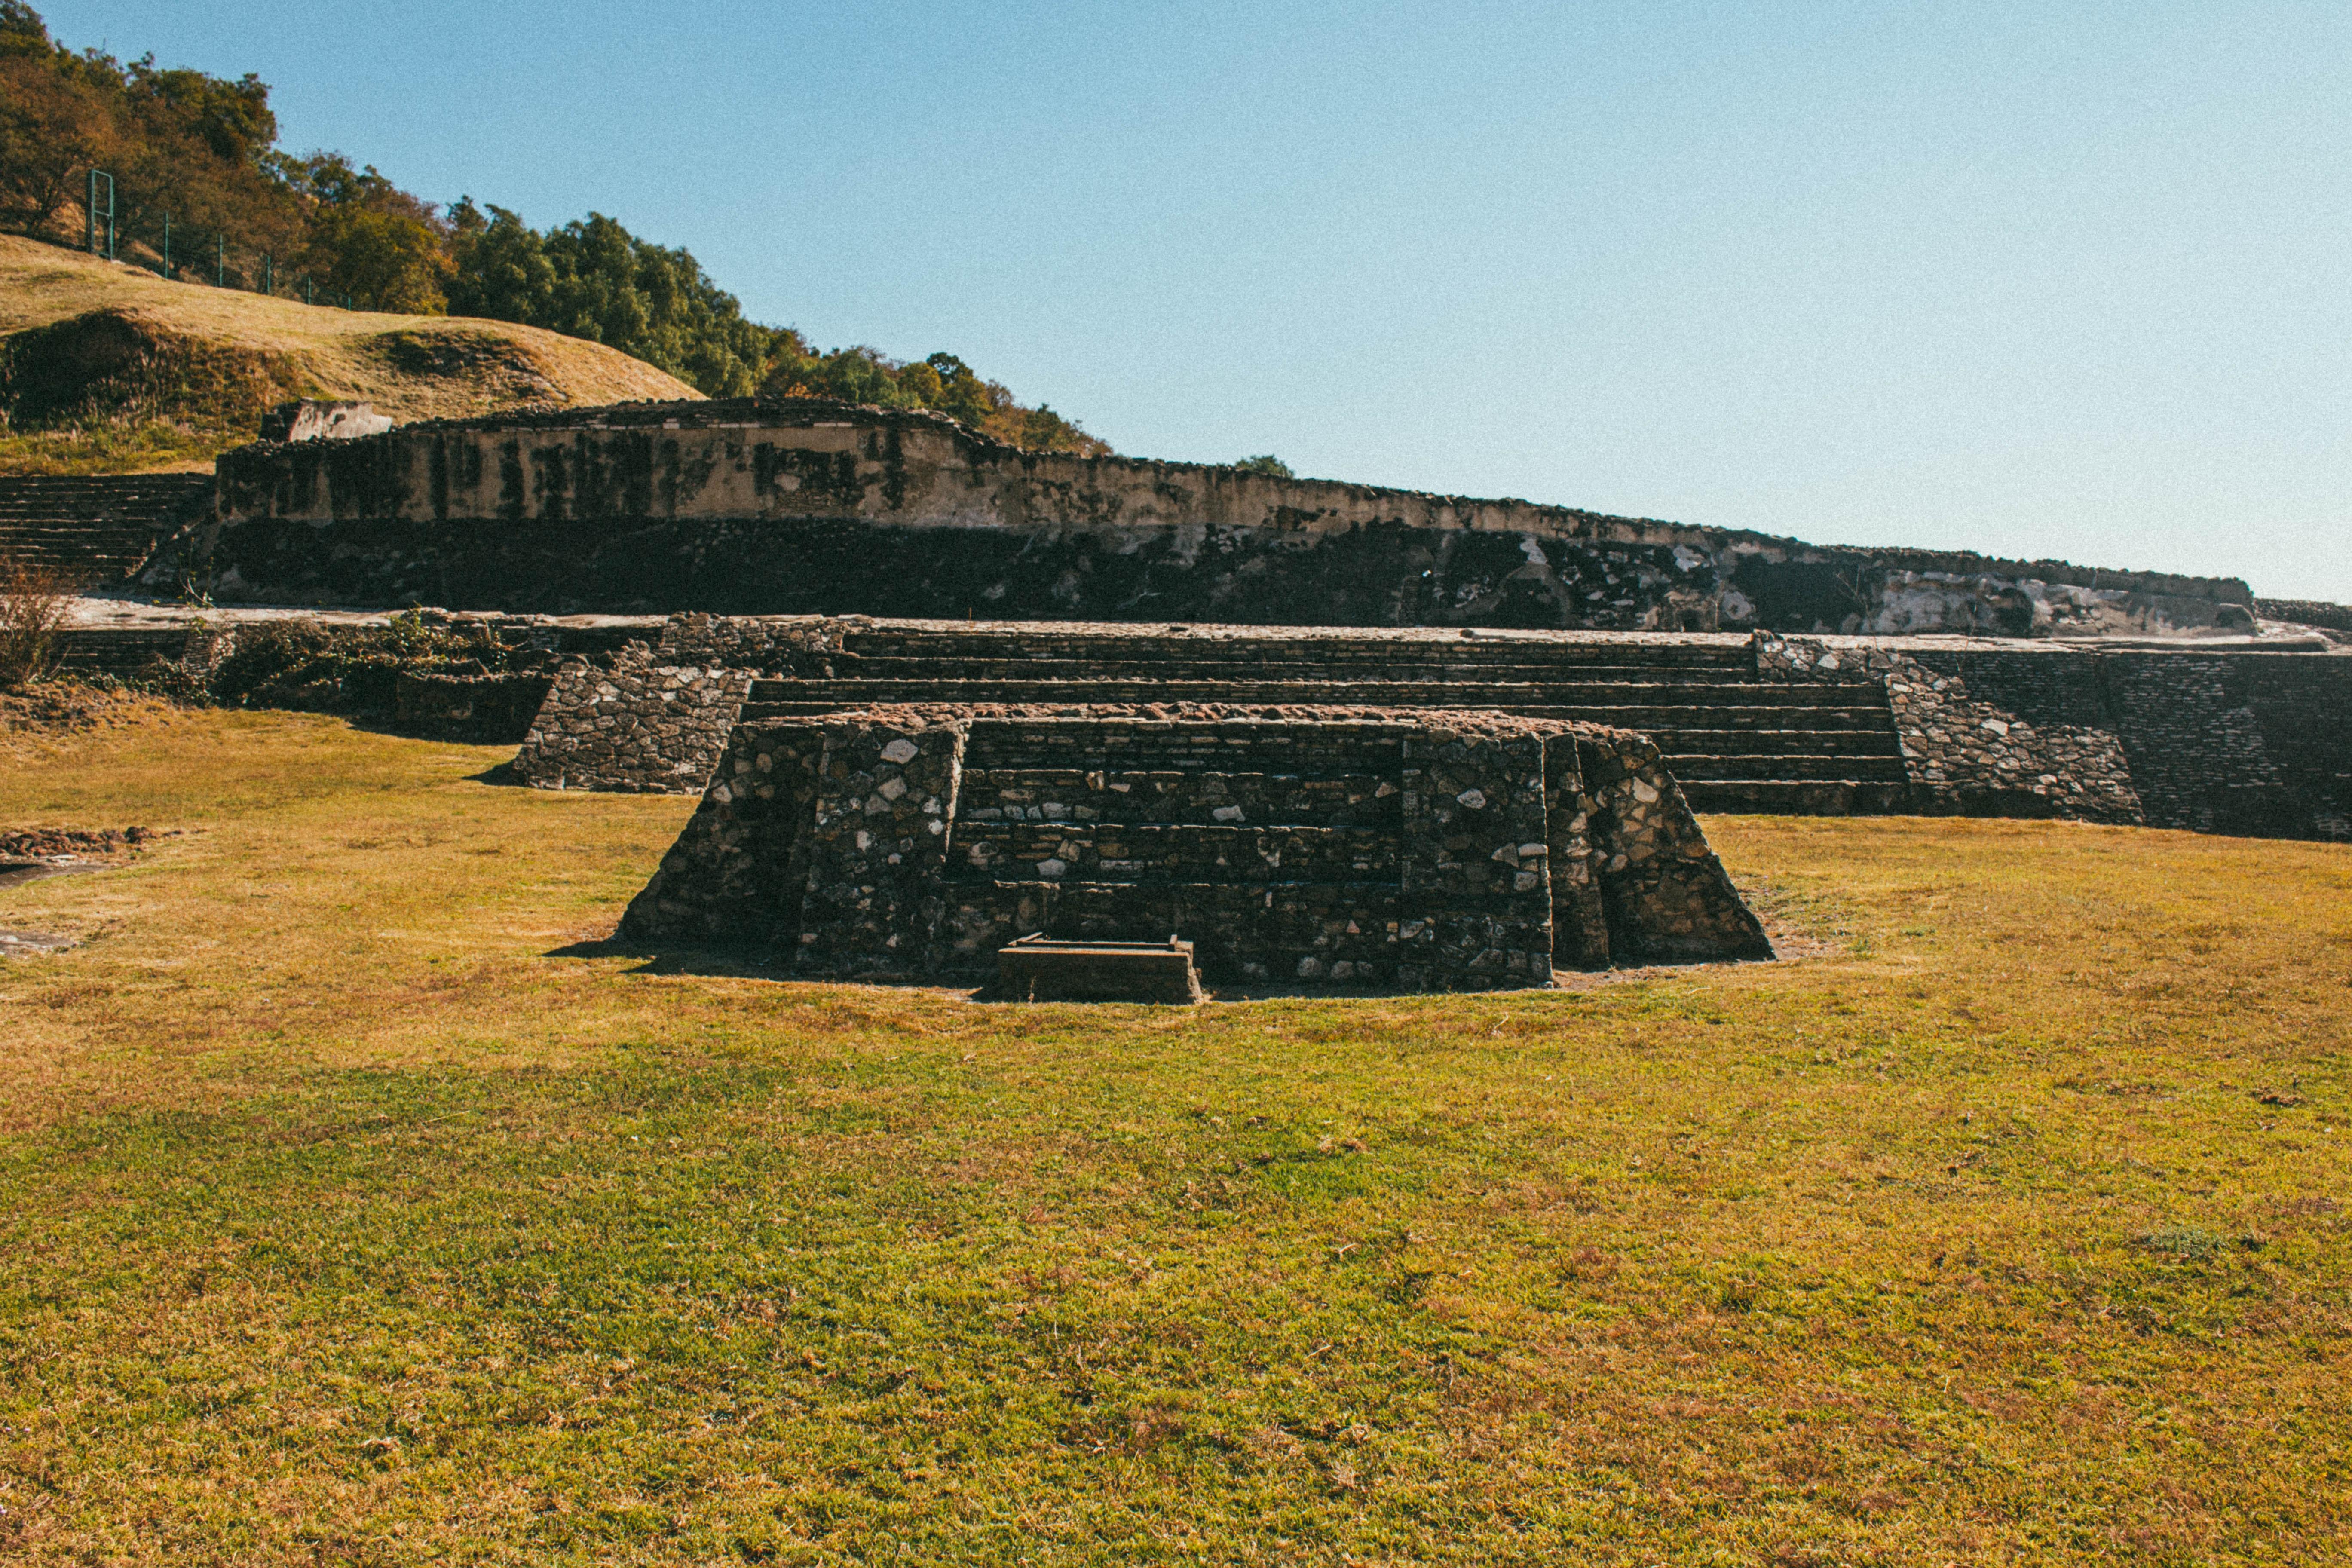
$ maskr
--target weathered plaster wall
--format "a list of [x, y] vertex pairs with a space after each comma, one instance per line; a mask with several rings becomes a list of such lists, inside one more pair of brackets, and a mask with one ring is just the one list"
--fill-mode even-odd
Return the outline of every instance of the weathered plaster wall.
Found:
[[2077, 631], [2164, 633], [2252, 623], [2243, 584], [1929, 552], [1820, 548], [1786, 539], [1500, 500], [1477, 500], [1239, 472], [1231, 468], [1015, 451], [934, 416], [806, 401], [649, 405], [411, 426], [362, 440], [250, 446], [220, 459], [217, 521], [184, 554], [222, 596], [372, 604], [429, 603], [524, 610], [658, 610], [1384, 626], [1414, 625], [1898, 632], [1960, 630], [2016, 637]]

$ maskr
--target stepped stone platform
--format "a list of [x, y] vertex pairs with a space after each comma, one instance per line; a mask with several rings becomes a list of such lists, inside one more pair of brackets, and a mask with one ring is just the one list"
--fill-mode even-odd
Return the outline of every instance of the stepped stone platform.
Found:
[[1770, 945], [1719, 863], [1654, 745], [1628, 731], [1479, 710], [1301, 710], [1278, 719], [1207, 705], [1178, 717], [1147, 708], [970, 710], [928, 703], [744, 719], [733, 730], [701, 805], [621, 924], [625, 941], [750, 946], [808, 975], [986, 983], [1001, 948], [1028, 935], [1066, 942], [1192, 942], [1202, 974], [1232, 983], [1449, 990], [1551, 985], [1555, 968], [1770, 957]]
[[0, 478], [0, 557], [50, 569], [88, 585], [120, 580], [145, 563], [159, 546], [209, 510], [213, 492], [212, 475], [174, 473], [154, 475]]
[[[1694, 810], [1820, 815], [1906, 813], [2055, 817], [2320, 839], [2352, 837], [2352, 656], [2317, 641], [2240, 641], [2220, 647], [1647, 634], [1115, 626], [676, 616], [663, 625], [658, 644], [607, 670], [576, 669], [577, 690], [603, 692], [595, 711], [561, 680], [517, 765], [526, 781], [569, 787], [692, 790], [705, 778], [729, 723], [803, 720], [895, 703], [949, 703], [975, 715], [1051, 710], [1076, 719], [1105, 709], [1141, 708], [1171, 718], [1213, 709], [1273, 718], [1333, 706], [1391, 711], [1472, 708], [1636, 731], [1654, 741]], [[701, 741], [690, 756], [677, 738], [690, 713]]]

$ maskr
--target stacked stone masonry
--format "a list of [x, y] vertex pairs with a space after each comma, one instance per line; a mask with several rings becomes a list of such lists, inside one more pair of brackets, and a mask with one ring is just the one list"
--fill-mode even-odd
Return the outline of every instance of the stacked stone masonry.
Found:
[[694, 793], [704, 787], [754, 678], [750, 670], [716, 666], [659, 664], [640, 644], [602, 668], [583, 658], [569, 659], [559, 668], [516, 759], [515, 774], [532, 787], [645, 793]]
[[[1817, 641], [1759, 636], [1756, 648], [1759, 670], [1788, 679], [1869, 686], [1885, 692], [1912, 787], [1912, 809], [1924, 813], [2045, 816], [2139, 825], [2145, 816], [2120, 741], [2113, 731], [2092, 723], [2029, 720], [2011, 708], [1973, 698], [1966, 669], [1979, 659], [1970, 655], [1912, 654], [1884, 647], [1849, 646], [1841, 654]], [[2037, 654], [2042, 675], [2063, 678], [2093, 673]], [[2068, 704], [2071, 714], [2088, 717], [2098, 710], [2095, 702]]]
[[809, 721], [746, 720], [733, 734], [700, 807], [624, 921], [623, 936], [640, 942], [733, 942], [762, 949], [811, 975], [986, 981], [998, 948], [1033, 932], [1072, 941], [1194, 941], [1203, 974], [1231, 982], [1448, 990], [1550, 984], [1554, 968], [1769, 955], [1769, 948], [1649, 742], [1602, 728], [1485, 713], [1368, 714], [1339, 710], [1275, 721], [1219, 713], [1173, 721], [1140, 712], [982, 716], [945, 708], [868, 710]]
[[[2171, 647], [2137, 649], [1873, 639], [1502, 633], [1354, 633], [1202, 627], [1160, 629], [679, 616], [664, 628], [661, 658], [745, 658], [761, 676], [712, 689], [751, 718], [814, 718], [884, 704], [950, 702], [968, 714], [1053, 710], [1068, 717], [1139, 705], [1167, 718], [1211, 709], [1271, 718], [1337, 706], [1394, 710], [1471, 707], [1647, 733], [1694, 807], [1708, 811], [1901, 812], [2045, 816], [2316, 838], [2341, 837], [2352, 795], [2345, 738], [2352, 730], [2352, 663], [2343, 654]], [[640, 754], [620, 787], [697, 791], [707, 779], [698, 763], [653, 765]], [[602, 687], [585, 679], [556, 687], [540, 728], [563, 729], [562, 708], [599, 696]], [[715, 700], [699, 758], [737, 712]], [[1186, 809], [1248, 811], [1250, 799], [1200, 801]], [[1345, 795], [1347, 780], [1279, 785]], [[1388, 812], [1392, 803], [1339, 800], [1337, 810]], [[1176, 781], [1132, 778], [1129, 790], [1160, 791]], [[1067, 809], [1101, 809], [1060, 787]], [[595, 773], [574, 770], [572, 779], [600, 788]], [[980, 802], [980, 812], [1035, 803]], [[527, 776], [560, 773], [533, 762]], [[1276, 787], [1233, 780], [1219, 788]]]
[[2352, 837], [2352, 662], [2343, 655], [2181, 648], [1902, 648], [1759, 635], [1755, 644], [1759, 674], [1796, 682], [1884, 689], [1901, 741], [1914, 811], [2064, 817], [2265, 837], [2342, 840]]

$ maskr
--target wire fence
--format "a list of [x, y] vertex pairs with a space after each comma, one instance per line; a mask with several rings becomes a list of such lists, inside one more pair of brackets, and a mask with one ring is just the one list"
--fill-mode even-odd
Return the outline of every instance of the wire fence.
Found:
[[84, 247], [92, 255], [118, 262], [124, 247], [144, 248], [146, 255], [134, 260], [168, 279], [298, 300], [304, 304], [357, 309], [350, 291], [322, 290], [308, 271], [289, 275], [282, 291], [276, 257], [267, 249], [236, 245], [225, 228], [175, 226], [169, 208], [137, 207], [120, 213], [112, 174], [92, 167], [88, 173], [84, 202]]

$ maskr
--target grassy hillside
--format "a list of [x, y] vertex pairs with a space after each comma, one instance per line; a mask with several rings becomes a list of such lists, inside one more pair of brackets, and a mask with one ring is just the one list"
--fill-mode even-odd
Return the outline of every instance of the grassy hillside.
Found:
[[2352, 1560], [2352, 1184], [2347, 1174], [2352, 849], [2048, 823], [1714, 817], [1725, 860], [1783, 925], [1798, 962], [1662, 972], [1549, 994], [1224, 1001], [1196, 1008], [976, 1005], [948, 991], [782, 983], [716, 955], [627, 953], [596, 945], [695, 805], [688, 798], [546, 794], [482, 781], [508, 751], [395, 740], [316, 717], [214, 711], [96, 734], [0, 767], [0, 824], [188, 828], [125, 868], [0, 891], [0, 927], [86, 936], [74, 951], [0, 963], [0, 1553], [12, 1563], [2284, 1563]]
[[353, 311], [179, 280], [25, 238], [0, 235], [0, 474], [116, 472], [206, 465], [220, 449], [254, 438], [261, 414], [273, 404], [299, 396], [365, 399], [399, 420], [462, 416], [521, 406], [572, 405], [700, 396], [684, 383], [611, 348], [530, 327], [492, 321]]

